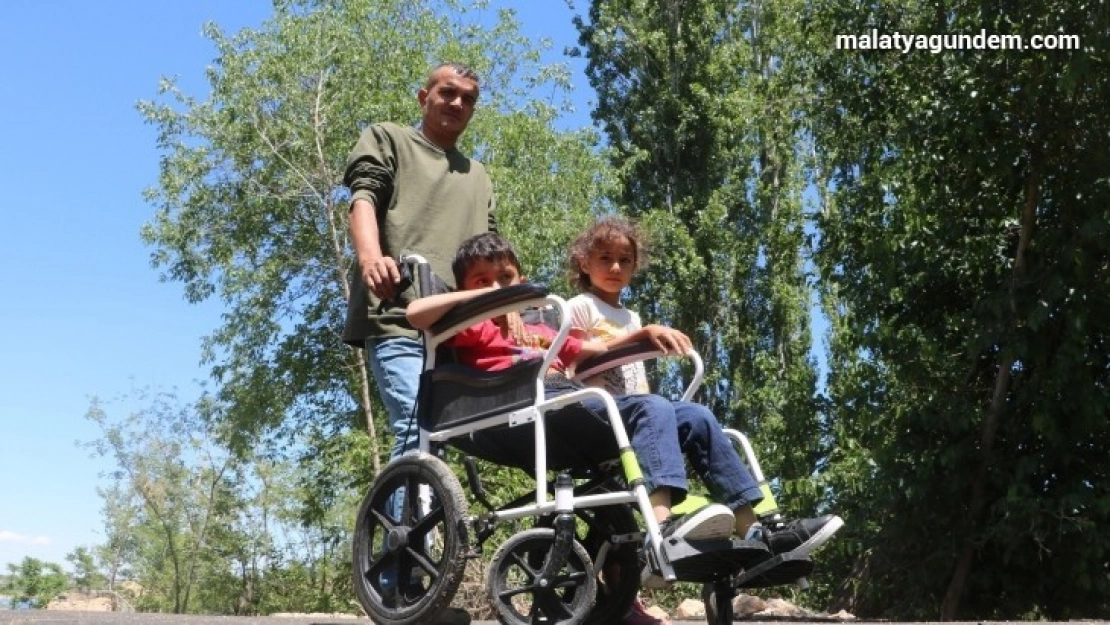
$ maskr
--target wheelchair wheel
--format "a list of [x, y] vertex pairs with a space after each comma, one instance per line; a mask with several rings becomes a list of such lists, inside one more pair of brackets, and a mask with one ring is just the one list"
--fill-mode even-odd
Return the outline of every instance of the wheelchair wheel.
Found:
[[360, 604], [373, 621], [385, 625], [414, 625], [430, 622], [451, 603], [462, 579], [468, 540], [464, 520], [466, 501], [462, 487], [448, 466], [438, 458], [427, 454], [405, 455], [389, 463], [373, 482], [359, 509], [353, 540], [353, 584]]
[[562, 569], [550, 580], [540, 580], [540, 574], [555, 540], [555, 531], [551, 529], [534, 529], [521, 532], [511, 537], [498, 549], [491, 562], [487, 577], [487, 592], [500, 622], [506, 625], [530, 625], [545, 624], [582, 625], [593, 603], [597, 588], [593, 565], [584, 547], [575, 539]]
[[702, 599], [706, 609], [706, 617], [707, 625], [730, 625], [733, 621], [734, 613], [732, 601], [737, 592], [726, 582], [715, 582], [702, 585]]

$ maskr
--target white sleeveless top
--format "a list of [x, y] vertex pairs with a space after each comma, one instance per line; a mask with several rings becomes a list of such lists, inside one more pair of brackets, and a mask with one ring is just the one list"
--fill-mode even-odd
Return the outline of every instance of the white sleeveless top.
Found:
[[[583, 330], [588, 340], [599, 340], [606, 341], [633, 333], [641, 329], [640, 317], [635, 311], [622, 307], [613, 307], [589, 292], [574, 297], [568, 301], [569, 314], [573, 328]], [[601, 373], [584, 381], [587, 385], [604, 388], [614, 395], [651, 393], [643, 361], [622, 366]]]

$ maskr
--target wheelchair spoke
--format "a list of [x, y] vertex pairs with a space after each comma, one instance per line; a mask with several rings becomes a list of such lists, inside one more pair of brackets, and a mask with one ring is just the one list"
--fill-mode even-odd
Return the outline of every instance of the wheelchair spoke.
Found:
[[557, 593], [549, 589], [548, 590], [538, 591], [535, 596], [530, 616], [544, 615], [548, 617], [555, 622], [569, 620], [572, 615], [565, 604], [563, 598]]
[[369, 511], [373, 519], [383, 528], [384, 532], [389, 530], [396, 526], [393, 518], [383, 511], [372, 509]]
[[527, 574], [528, 583], [532, 583], [539, 574], [539, 569], [532, 567], [521, 554], [513, 552], [509, 556], [523, 572]]
[[432, 584], [439, 577], [439, 573], [436, 567], [436, 563], [427, 558], [425, 554], [410, 548], [406, 549], [406, 553], [421, 569], [431, 580]]
[[582, 585], [585, 578], [585, 573], [581, 572], [578, 572], [568, 575], [557, 576], [551, 586], [553, 588], [574, 588]]
[[445, 521], [445, 514], [442, 508], [437, 506], [426, 515], [419, 519], [419, 521], [410, 525], [410, 535], [416, 538], [423, 538], [433, 531]]
[[498, 597], [507, 600], [517, 596], [533, 592], [533, 588], [530, 584], [529, 586], [523, 586], [505, 589], [498, 593]]

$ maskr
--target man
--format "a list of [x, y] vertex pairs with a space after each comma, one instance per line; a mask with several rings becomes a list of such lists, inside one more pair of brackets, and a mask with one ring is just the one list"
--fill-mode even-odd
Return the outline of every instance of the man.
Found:
[[403, 285], [396, 257], [413, 252], [426, 257], [437, 275], [450, 281], [450, 262], [455, 250], [467, 237], [495, 229], [493, 186], [483, 165], [457, 151], [456, 143], [472, 117], [479, 94], [479, 79], [475, 72], [462, 64], [446, 63], [435, 67], [416, 96], [423, 112], [420, 129], [388, 123], [373, 124], [363, 132], [350, 155], [343, 183], [351, 190], [350, 231], [358, 265], [348, 309], [343, 341], [364, 348], [396, 438], [391, 454], [393, 458], [416, 448], [418, 431], [413, 414], [423, 356], [419, 335], [405, 319], [405, 307], [416, 295], [411, 285]]
[[[450, 282], [453, 252], [470, 236], [495, 229], [493, 186], [483, 165], [457, 151], [456, 144], [473, 115], [479, 95], [479, 78], [472, 69], [457, 63], [444, 63], [434, 68], [416, 96], [423, 113], [419, 129], [386, 122], [365, 129], [349, 156], [343, 182], [351, 191], [350, 232], [357, 263], [344, 331], [344, 342], [364, 349], [395, 436], [391, 459], [417, 448], [418, 431], [414, 409], [423, 362], [423, 348], [417, 333], [405, 318], [405, 308], [417, 296], [412, 286], [403, 282], [396, 258], [413, 252], [426, 258], [437, 275]], [[449, 609], [441, 612], [437, 624], [465, 625], [471, 620], [463, 610]], [[383, 587], [388, 586], [392, 572], [382, 577]]]

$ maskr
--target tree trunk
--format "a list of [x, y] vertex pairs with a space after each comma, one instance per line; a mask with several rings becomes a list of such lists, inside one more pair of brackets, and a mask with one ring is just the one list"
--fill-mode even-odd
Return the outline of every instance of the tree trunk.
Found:
[[[940, 619], [944, 621], [956, 620], [961, 600], [966, 589], [975, 553], [974, 529], [984, 503], [986, 483], [991, 463], [991, 457], [999, 420], [1005, 404], [1013, 365], [1015, 360], [1013, 355], [1004, 355], [999, 365], [990, 403], [981, 428], [980, 439], [981, 458], [974, 476], [967, 507], [967, 522], [971, 531], [966, 532], [963, 545], [941, 607]], [[1040, 159], [1035, 155], [1031, 165], [1031, 171], [1026, 181], [1021, 227], [1011, 278], [1010, 300], [1012, 329], [1017, 330], [1022, 322], [1018, 312], [1015, 289], [1026, 268], [1024, 253], [1028, 247], [1036, 221], [1036, 209], [1042, 175]]]

